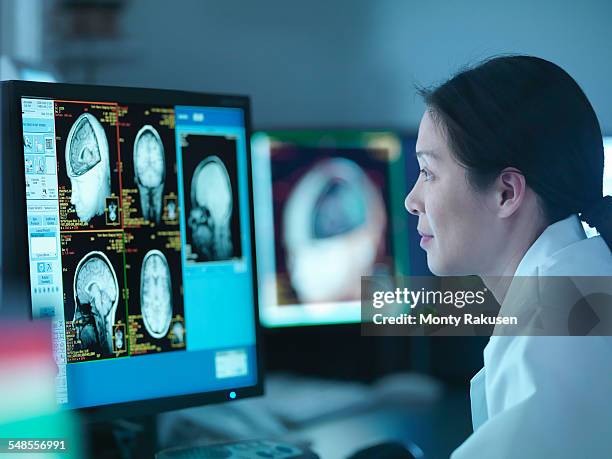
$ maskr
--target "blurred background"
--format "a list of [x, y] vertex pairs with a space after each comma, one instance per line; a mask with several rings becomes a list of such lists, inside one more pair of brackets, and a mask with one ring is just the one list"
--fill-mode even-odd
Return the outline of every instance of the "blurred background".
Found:
[[[612, 30], [609, 26], [612, 2], [600, 0], [579, 3], [567, 0], [492, 2], [483, 0], [421, 2], [406, 0], [215, 1], [199, 0], [0, 0], [0, 78], [175, 89], [214, 93], [244, 94], [251, 97], [253, 129], [266, 139], [294, 145], [296, 151], [328, 145], [336, 149], [365, 148], [373, 138], [367, 133], [383, 133], [399, 145], [403, 163], [384, 185], [395, 267], [400, 274], [427, 275], [426, 261], [416, 239], [416, 223], [403, 209], [403, 200], [418, 172], [412, 154], [424, 106], [414, 87], [440, 83], [461, 68], [500, 53], [526, 53], [549, 59], [567, 70], [583, 88], [596, 110], [604, 135], [612, 133]], [[230, 414], [217, 406], [157, 418], [158, 445], [169, 446], [199, 438], [226, 439], [291, 433], [310, 440], [330, 457], [340, 457], [352, 448], [337, 445], [339, 436], [360, 433], [365, 444], [393, 434], [419, 442], [429, 457], [446, 457], [471, 431], [468, 388], [470, 379], [481, 367], [486, 338], [362, 338], [354, 318], [338, 317], [317, 321], [306, 315], [285, 324], [268, 317], [264, 337], [266, 369], [274, 376], [267, 389], [285, 403], [293, 397], [293, 412], [276, 403], [275, 418], [265, 417], [255, 401], [236, 402], [234, 428], [219, 429], [203, 419], [226, 419]], [[405, 399], [405, 406], [391, 410], [359, 406], [358, 401], [373, 396], [373, 388], [380, 399]], [[105, 427], [93, 429], [92, 444], [121, 442]], [[299, 410], [310, 404], [314, 393], [328, 395], [308, 413]], [[359, 408], [360, 418], [337, 415]], [[117, 448], [95, 457], [117, 457]], [[255, 214], [268, 208], [256, 200]], [[122, 448], [122, 457], [131, 457], [127, 447]], [[288, 395], [287, 386], [296, 389]]]
[[170, 3], [162, 0], [1, 0], [1, 54], [17, 62], [52, 71], [57, 79], [66, 82], [168, 88], [246, 94], [252, 96], [254, 128], [324, 127], [373, 128], [416, 130], [424, 107], [415, 95], [414, 84], [438, 83], [463, 66], [498, 53], [529, 53], [554, 61], [568, 71], [584, 89], [594, 106], [604, 131], [612, 130], [612, 110], [609, 88], [612, 65], [609, 59], [612, 34], [608, 21], [612, 7], [606, 0], [593, 0], [579, 4], [568, 0], [497, 2], [473, 0], [467, 2], [392, 0], [350, 0], [295, 2], [268, 0], [262, 2], [183, 0]]

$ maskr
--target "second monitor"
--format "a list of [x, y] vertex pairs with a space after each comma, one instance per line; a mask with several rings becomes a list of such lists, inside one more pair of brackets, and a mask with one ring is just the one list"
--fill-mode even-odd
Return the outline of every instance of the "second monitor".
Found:
[[270, 327], [360, 322], [360, 300], [361, 276], [376, 275], [390, 276], [405, 272], [406, 241], [393, 236], [404, 234], [400, 226], [405, 224], [403, 201], [406, 189], [401, 137], [391, 132], [363, 131], [277, 131], [255, 133], [252, 140], [258, 260], [258, 275], [260, 283], [260, 317], [263, 324]]

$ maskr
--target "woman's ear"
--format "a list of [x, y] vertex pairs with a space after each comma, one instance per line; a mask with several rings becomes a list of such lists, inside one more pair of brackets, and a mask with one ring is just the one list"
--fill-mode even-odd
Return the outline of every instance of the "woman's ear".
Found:
[[509, 167], [501, 171], [496, 184], [495, 202], [497, 210], [498, 216], [504, 218], [509, 217], [517, 211], [525, 199], [526, 191], [526, 181], [524, 176], [518, 169]]

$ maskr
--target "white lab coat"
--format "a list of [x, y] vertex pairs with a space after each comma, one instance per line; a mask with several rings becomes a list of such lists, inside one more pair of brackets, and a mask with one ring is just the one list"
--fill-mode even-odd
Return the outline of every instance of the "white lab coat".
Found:
[[[451, 455], [451, 459], [480, 458], [492, 459], [503, 458], [582, 458], [612, 458], [612, 337], [532, 336], [492, 336], [484, 351], [484, 366], [471, 380], [471, 404], [474, 433]], [[573, 215], [548, 227], [529, 249], [518, 266], [515, 276], [612, 276], [612, 254], [601, 237], [587, 239], [578, 217]]]

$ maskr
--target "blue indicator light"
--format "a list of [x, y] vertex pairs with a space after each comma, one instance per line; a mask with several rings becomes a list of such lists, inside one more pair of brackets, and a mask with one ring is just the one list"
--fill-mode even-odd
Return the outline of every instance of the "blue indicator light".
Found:
[[229, 394], [230, 399], [235, 399], [236, 397], [236, 392], [232, 391]]

